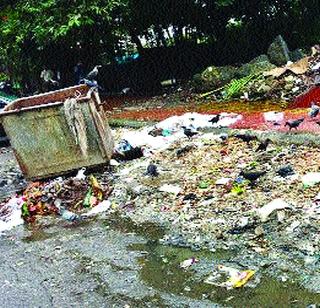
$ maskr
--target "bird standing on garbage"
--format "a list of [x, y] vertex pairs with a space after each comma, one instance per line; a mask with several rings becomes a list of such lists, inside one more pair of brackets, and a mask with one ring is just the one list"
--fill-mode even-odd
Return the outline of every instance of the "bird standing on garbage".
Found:
[[240, 139], [248, 144], [252, 141], [257, 140], [257, 137], [252, 135], [246, 134], [237, 134], [233, 137]]
[[310, 109], [309, 116], [312, 118], [318, 117], [316, 116], [318, 115], [320, 111], [320, 107], [313, 102], [312, 101], [311, 107], [311, 111]]
[[285, 126], [289, 126], [289, 130], [291, 130], [293, 128], [297, 129], [300, 124], [304, 121], [304, 118], [300, 118], [296, 120], [287, 121], [285, 124]]
[[157, 177], [159, 174], [157, 168], [158, 167], [154, 164], [149, 164], [147, 168], [146, 176], [147, 175], [148, 175], [152, 177]]
[[268, 137], [267, 139], [261, 142], [256, 150], [256, 152], [262, 151], [266, 151], [266, 150], [268, 146], [271, 142], [271, 141]]
[[284, 166], [280, 168], [276, 171], [277, 174], [282, 177], [286, 177], [294, 174], [295, 173], [291, 165], [288, 165]]
[[56, 206], [58, 215], [59, 215], [64, 219], [72, 222], [76, 221], [80, 219], [80, 216], [75, 213], [68, 210], [58, 202], [56, 202], [55, 205]]
[[240, 176], [247, 180], [251, 182], [255, 182], [257, 179], [266, 174], [266, 171], [250, 171], [246, 172], [242, 170], [239, 175]]
[[207, 122], [211, 122], [213, 124], [218, 123], [221, 117], [221, 116], [222, 115], [218, 114], [216, 115]]
[[197, 133], [199, 132], [193, 130], [190, 128], [188, 128], [184, 126], [182, 126], [183, 130], [184, 130], [184, 134], [190, 139], [194, 136], [200, 133]]

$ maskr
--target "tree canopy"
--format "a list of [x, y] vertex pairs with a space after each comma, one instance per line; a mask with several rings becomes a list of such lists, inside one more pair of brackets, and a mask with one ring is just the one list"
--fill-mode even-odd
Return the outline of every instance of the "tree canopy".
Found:
[[98, 62], [105, 64], [114, 61], [116, 55], [122, 55], [152, 47], [174, 47], [184, 42], [215, 45], [217, 50], [227, 54], [235, 53], [253, 55], [264, 51], [276, 35], [282, 34], [291, 47], [309, 46], [318, 42], [320, 35], [320, 22], [319, 18], [320, 2], [316, 0], [256, 0], [250, 1], [236, 0], [81, 0], [15, 0], [0, 2], [0, 64], [6, 67], [11, 78], [24, 79], [38, 71], [45, 64], [58, 67], [63, 71], [80, 60], [90, 65]]

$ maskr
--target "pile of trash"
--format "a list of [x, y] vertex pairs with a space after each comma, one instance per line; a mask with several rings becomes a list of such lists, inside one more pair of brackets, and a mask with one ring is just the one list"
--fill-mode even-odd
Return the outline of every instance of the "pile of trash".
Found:
[[21, 223], [23, 219], [26, 223], [34, 222], [38, 216], [55, 215], [59, 215], [65, 220], [74, 221], [98, 212], [106, 210], [110, 207], [110, 202], [105, 202], [112, 191], [112, 187], [109, 182], [99, 182], [95, 176], [91, 175], [87, 177], [84, 174], [85, 169], [81, 169], [75, 177], [64, 178], [60, 177], [47, 182], [32, 182], [17, 196], [0, 204], [0, 232], [9, 229]]
[[[146, 127], [140, 130], [124, 130], [121, 137], [122, 140], [116, 148], [115, 158], [120, 159], [121, 157], [121, 153], [136, 153], [135, 158], [146, 156], [156, 150], [161, 151], [166, 149], [173, 143], [186, 137], [186, 131], [196, 134], [198, 130], [210, 128], [225, 128], [230, 126], [242, 119], [242, 115], [234, 113], [221, 113], [215, 122], [209, 122], [216, 116], [205, 114], [201, 114], [194, 112], [190, 113], [186, 113], [180, 116], [172, 116], [150, 127]], [[138, 148], [143, 149], [139, 152]]]
[[[300, 51], [294, 53], [290, 53], [282, 37], [277, 37], [269, 49], [267, 55], [262, 55], [254, 59], [250, 62], [238, 68], [234, 67], [230, 76], [230, 67], [228, 66], [228, 77], [222, 85], [213, 83], [211, 75], [216, 71], [211, 67], [208, 68], [200, 75], [195, 76], [193, 84], [197, 90], [203, 93], [201, 97], [209, 96], [216, 100], [221, 100], [240, 99], [252, 101], [261, 100], [272, 100], [291, 101], [296, 97], [320, 82], [319, 76], [320, 62], [320, 46], [316, 45], [311, 50], [311, 55], [307, 56]], [[222, 66], [219, 71], [224, 71]], [[221, 81], [219, 73], [218, 80]]]
[[[306, 145], [297, 145], [289, 139], [285, 142], [275, 134], [242, 131], [223, 133], [210, 131], [210, 127], [218, 129], [224, 120], [203, 115], [185, 114], [184, 116], [171, 118], [152, 126], [137, 130], [119, 130], [118, 140], [127, 139], [126, 147], [141, 147], [144, 154], [140, 158], [114, 163], [114, 175], [116, 179], [110, 199], [118, 205], [121, 212], [138, 222], [152, 220], [168, 227], [167, 234], [159, 241], [163, 244], [189, 248], [193, 250], [208, 249], [213, 252], [218, 250], [241, 251], [241, 258], [247, 257], [250, 261], [244, 270], [238, 271], [226, 286], [246, 283], [254, 273], [245, 270], [258, 267], [258, 262], [280, 262], [289, 264], [298, 260], [303, 264], [309, 257], [315, 257], [320, 246], [320, 199], [319, 195], [320, 173], [319, 167], [320, 153], [317, 147]], [[299, 275], [305, 275], [316, 270], [312, 264], [303, 268], [295, 263], [292, 271]], [[212, 278], [207, 283], [218, 284], [222, 283]], [[267, 119], [275, 120], [273, 114], [266, 114]], [[235, 119], [237, 115], [229, 116], [224, 119]], [[120, 145], [125, 149], [123, 141], [118, 144], [120, 152]], [[223, 277], [217, 273], [213, 277]]]

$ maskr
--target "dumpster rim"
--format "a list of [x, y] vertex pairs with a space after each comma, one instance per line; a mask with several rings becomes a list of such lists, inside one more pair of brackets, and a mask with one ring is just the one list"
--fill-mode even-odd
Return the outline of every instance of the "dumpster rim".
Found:
[[[0, 118], [5, 116], [7, 115], [18, 114], [22, 112], [32, 111], [38, 109], [48, 108], [57, 106], [62, 105], [65, 103], [65, 99], [64, 101], [55, 102], [46, 104], [42, 104], [28, 107], [20, 108], [22, 109], [7, 110], [7, 111], [3, 109], [0, 113]], [[89, 89], [86, 95], [87, 96], [75, 97], [74, 97], [78, 103], [83, 103], [91, 99], [93, 95], [94, 89], [90, 88]], [[18, 101], [19, 100], [38, 97], [42, 95], [44, 94], [39, 95], [38, 95], [25, 98], [18, 98], [20, 99], [14, 101], [8, 105], [12, 104]], [[60, 90], [59, 91], [68, 90], [66, 89], [71, 89], [74, 87], [71, 87]], [[52, 93], [56, 93], [57, 91], [54, 91], [45, 93], [46, 94]]]

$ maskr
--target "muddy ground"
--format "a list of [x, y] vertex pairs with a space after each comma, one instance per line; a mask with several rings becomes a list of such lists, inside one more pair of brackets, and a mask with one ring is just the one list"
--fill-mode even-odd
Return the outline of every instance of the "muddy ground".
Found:
[[[311, 253], [307, 248], [301, 251], [293, 249], [291, 243], [295, 241], [294, 237], [290, 238], [290, 245], [285, 245], [275, 235], [285, 224], [278, 225], [275, 218], [265, 226], [266, 240], [271, 242], [271, 253], [253, 253], [241, 240], [251, 233], [230, 235], [226, 229], [226, 238], [220, 238], [220, 244], [210, 248], [209, 242], [200, 246], [188, 245], [177, 236], [177, 232], [183, 232], [182, 225], [172, 228], [172, 218], [168, 219], [168, 212], [159, 210], [161, 202], [170, 203], [171, 197], [154, 196], [155, 191], [153, 187], [149, 192], [157, 200], [148, 207], [145, 203], [147, 192], [134, 197], [135, 205], [119, 202], [119, 209], [101, 215], [97, 218], [74, 223], [65, 221], [57, 216], [39, 218], [36, 223], [17, 227], [0, 237], [0, 251], [2, 263], [0, 278], [2, 282], [0, 293], [4, 307], [200, 307], [232, 306], [237, 307], [251, 306], [270, 307], [305, 307], [311, 304], [320, 303], [319, 287], [320, 275], [318, 271], [318, 242]], [[241, 269], [252, 269], [256, 271], [254, 278], [243, 289], [231, 290], [206, 284], [203, 282], [218, 264], [222, 264]], [[2, 197], [24, 184], [11, 151], [7, 149], [0, 155], [2, 178], [11, 180], [6, 185], [7, 189], [2, 190]], [[289, 140], [283, 134], [276, 140], [287, 147], [293, 142], [305, 148], [307, 139], [312, 146], [313, 157], [317, 157], [317, 139], [312, 136], [306, 138], [298, 134]], [[144, 158], [140, 161], [123, 164], [115, 169], [115, 192], [124, 189], [118, 176], [120, 171], [139, 163], [145, 164], [149, 161]], [[146, 187], [152, 180], [142, 175], [144, 167], [137, 166], [131, 176]], [[179, 263], [194, 256], [201, 261], [185, 271], [179, 267]], [[310, 171], [316, 171], [317, 161], [310, 164]], [[240, 245], [220, 245], [232, 241]], [[166, 160], [171, 154], [163, 154], [161, 159]], [[149, 188], [157, 185], [153, 182]], [[165, 171], [165, 165], [160, 169]], [[180, 212], [173, 212], [173, 216]], [[282, 245], [273, 245], [278, 242]]]

